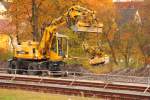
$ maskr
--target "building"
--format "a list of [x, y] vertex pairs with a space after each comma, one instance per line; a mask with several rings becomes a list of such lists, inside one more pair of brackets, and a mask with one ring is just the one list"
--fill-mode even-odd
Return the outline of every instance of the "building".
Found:
[[141, 17], [139, 13], [139, 10], [134, 8], [130, 9], [130, 8], [126, 9], [120, 9], [118, 10], [119, 16], [119, 18], [117, 22], [118, 24], [118, 26], [122, 26], [129, 23], [134, 21], [135, 23], [140, 24], [142, 23]]
[[116, 7], [116, 9], [119, 11], [117, 11], [119, 15], [119, 19], [117, 19], [118, 26], [120, 26], [120, 27], [126, 24], [134, 21], [135, 22], [138, 24], [141, 24], [142, 22], [140, 14], [140, 9], [143, 5], [143, 3], [144, 5], [143, 0], [115, 0], [114, 3]]

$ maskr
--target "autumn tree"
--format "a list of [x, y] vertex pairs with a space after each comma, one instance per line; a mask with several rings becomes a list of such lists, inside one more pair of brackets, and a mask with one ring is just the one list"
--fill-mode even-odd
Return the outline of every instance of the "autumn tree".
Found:
[[[115, 43], [114, 45], [115, 38], [115, 34], [117, 30], [117, 25], [115, 21], [116, 17], [117, 17], [116, 12], [115, 6], [114, 5], [111, 0], [101, 0], [103, 1], [96, 0], [97, 2], [97, 3], [93, 3], [93, 6], [95, 7], [95, 9], [97, 12], [100, 23], [101, 21], [104, 25], [102, 35], [100, 39], [100, 40], [105, 41], [108, 45], [109, 48], [106, 47], [109, 52], [111, 53], [113, 60], [115, 64], [119, 64], [117, 63], [117, 59], [115, 49], [114, 47]], [[96, 4], [96, 6], [94, 6], [94, 4]]]
[[137, 31], [134, 33], [136, 39], [138, 43], [138, 46], [143, 55], [144, 63], [145, 68], [149, 63], [148, 59], [150, 58], [150, 38], [149, 40], [150, 35], [150, 31], [149, 29], [150, 25], [149, 21], [150, 23], [150, 13], [149, 8], [150, 10], [149, 4], [150, 6], [150, 2], [149, 0], [145, 0], [141, 10], [140, 11], [141, 16], [142, 20], [142, 24], [134, 27]]

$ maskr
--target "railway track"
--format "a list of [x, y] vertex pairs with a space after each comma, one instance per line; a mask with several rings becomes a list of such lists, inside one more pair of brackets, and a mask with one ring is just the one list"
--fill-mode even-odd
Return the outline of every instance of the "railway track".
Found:
[[57, 78], [43, 77], [33, 76], [19, 75], [1, 74], [0, 75], [0, 87], [3, 88], [14, 88], [30, 90], [57, 93], [70, 94], [75, 95], [94, 96], [102, 98], [112, 99], [113, 98], [121, 100], [123, 99], [136, 100], [150, 100], [150, 90], [148, 85], [146, 84], [142, 84], [120, 83], [118, 82], [108, 83], [100, 81], [79, 80], [75, 79], [67, 79]]
[[26, 76], [24, 77], [16, 75], [18, 76], [16, 76], [4, 74], [0, 76], [0, 79], [3, 80], [3, 79], [6, 80], [19, 81], [34, 82], [41, 83], [60, 84], [74, 86], [82, 86], [93, 87], [100, 88], [111, 89], [126, 90], [134, 91], [143, 92], [146, 90], [146, 92], [150, 92], [150, 88], [147, 89], [147, 85], [136, 84], [139, 86], [137, 86], [134, 84], [128, 84], [114, 83], [116, 84], [110, 83], [106, 83], [98, 81], [90, 81], [82, 80], [68, 79], [52, 78], [34, 77], [30, 77]]

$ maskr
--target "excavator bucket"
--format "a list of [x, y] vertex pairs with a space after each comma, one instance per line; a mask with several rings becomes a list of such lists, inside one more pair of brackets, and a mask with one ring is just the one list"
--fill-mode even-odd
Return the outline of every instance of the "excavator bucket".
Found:
[[92, 66], [93, 65], [105, 64], [109, 63], [109, 59], [110, 60], [108, 55], [103, 55], [103, 57], [100, 57], [96, 56], [93, 58], [89, 60], [89, 62]]
[[87, 32], [98, 33], [102, 33], [102, 30], [103, 24], [98, 23], [100, 24], [92, 24], [80, 22], [77, 23], [77, 24], [71, 27], [73, 31], [78, 32]]

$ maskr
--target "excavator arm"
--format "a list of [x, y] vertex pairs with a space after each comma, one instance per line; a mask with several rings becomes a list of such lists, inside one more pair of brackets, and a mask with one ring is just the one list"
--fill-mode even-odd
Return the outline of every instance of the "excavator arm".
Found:
[[[45, 54], [48, 53], [49, 49], [49, 47], [50, 49], [53, 41], [54, 36], [56, 35], [57, 29], [60, 26], [64, 24], [67, 24], [67, 26], [75, 31], [76, 30], [77, 32], [77, 29], [71, 27], [74, 26], [79, 22], [79, 20], [86, 18], [87, 20], [88, 18], [88, 24], [87, 23], [83, 23], [85, 24], [81, 26], [83, 27], [83, 26], [87, 27], [87, 25], [91, 24], [92, 25], [96, 24], [95, 12], [80, 6], [76, 5], [77, 6], [73, 6], [69, 9], [68, 10], [68, 11], [58, 18], [53, 20], [49, 26], [45, 28], [41, 41], [40, 41], [38, 49], [41, 54]], [[88, 32], [87, 28], [86, 30], [83, 31]], [[94, 32], [98, 32], [97, 30]]]

